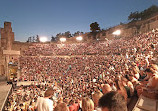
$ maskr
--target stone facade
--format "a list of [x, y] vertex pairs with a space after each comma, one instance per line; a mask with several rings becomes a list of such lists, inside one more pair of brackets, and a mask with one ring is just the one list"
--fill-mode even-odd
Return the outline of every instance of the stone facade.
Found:
[[1, 28], [0, 31], [1, 38], [0, 39], [0, 76], [4, 76], [8, 78], [6, 79], [9, 79], [9, 63], [12, 62], [14, 63], [15, 58], [17, 60], [20, 54], [19, 54], [21, 50], [26, 50], [28, 47], [29, 46], [25, 44], [27, 43], [18, 42], [14, 41], [14, 32], [12, 32], [11, 22], [5, 22], [4, 24], [4, 28]]

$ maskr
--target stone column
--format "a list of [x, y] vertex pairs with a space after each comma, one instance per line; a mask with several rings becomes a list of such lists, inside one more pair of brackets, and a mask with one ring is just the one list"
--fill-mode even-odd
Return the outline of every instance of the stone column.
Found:
[[5, 71], [5, 75], [7, 78], [7, 82], [10, 78], [9, 71], [8, 62], [9, 64], [9, 55], [5, 55], [5, 69], [4, 67]]
[[19, 56], [18, 57], [18, 63], [17, 76], [17, 82], [19, 82], [19, 78], [21, 75], [20, 63]]

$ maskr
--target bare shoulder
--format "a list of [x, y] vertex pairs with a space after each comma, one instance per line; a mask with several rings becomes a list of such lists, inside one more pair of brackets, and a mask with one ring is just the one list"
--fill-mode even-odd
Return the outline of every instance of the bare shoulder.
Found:
[[154, 81], [158, 81], [158, 75], [155, 75], [153, 78]]

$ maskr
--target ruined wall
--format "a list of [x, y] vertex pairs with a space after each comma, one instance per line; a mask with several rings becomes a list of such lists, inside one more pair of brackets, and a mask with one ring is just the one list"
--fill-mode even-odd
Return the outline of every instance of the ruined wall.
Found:
[[149, 31], [150, 30], [157, 28], [158, 28], [158, 20], [151, 22], [149, 27]]
[[158, 28], [158, 15], [156, 15], [152, 17], [143, 21], [142, 21], [140, 29], [140, 32], [143, 33], [150, 31], [153, 29]]
[[4, 24], [4, 28], [1, 28], [1, 45], [2, 49], [9, 50], [11, 50], [13, 41], [14, 41], [14, 32], [12, 32], [11, 22], [5, 22]]
[[20, 51], [20, 54], [23, 54], [23, 51], [28, 49], [29, 47], [32, 43], [27, 43], [15, 41], [14, 40], [12, 50]]
[[7, 56], [3, 54], [3, 50], [12, 50], [12, 46], [14, 39], [14, 32], [12, 32], [11, 22], [5, 22], [4, 24], [4, 28], [1, 28], [0, 31], [1, 36], [0, 40], [1, 44], [0, 42], [1, 45], [0, 50], [0, 75], [8, 76], [6, 75], [8, 74], [6, 68], [7, 70], [8, 64], [9, 63], [5, 61], [9, 61], [9, 56]]

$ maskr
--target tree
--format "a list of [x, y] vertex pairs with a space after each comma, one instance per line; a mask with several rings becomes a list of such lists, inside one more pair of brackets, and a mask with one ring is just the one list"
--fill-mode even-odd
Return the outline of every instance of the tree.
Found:
[[96, 36], [97, 34], [100, 30], [99, 24], [96, 22], [92, 23], [90, 25], [90, 30], [92, 31], [91, 34], [94, 40], [95, 38], [96, 40]]
[[35, 42], [35, 36], [32, 37], [32, 42]]
[[155, 13], [157, 13], [158, 11], [158, 6], [154, 5], [152, 5], [152, 6], [145, 10], [141, 12], [141, 18], [144, 19], [148, 18], [149, 17]]
[[28, 40], [25, 42], [29, 42], [29, 37]]
[[78, 31], [73, 34], [74, 38], [76, 36], [78, 36], [84, 33], [82, 32]]
[[96, 22], [90, 24], [90, 29], [92, 32], [96, 32], [100, 30], [99, 24]]
[[55, 37], [53, 35], [51, 38], [51, 42], [55, 41]]
[[84, 32], [80, 32], [80, 35], [84, 34]]
[[70, 31], [68, 31], [64, 33], [64, 36], [68, 38], [72, 37], [71, 36], [71, 35]]
[[40, 42], [39, 35], [36, 35], [36, 42]]
[[60, 38], [61, 37], [64, 35], [62, 33], [58, 33], [57, 35], [56, 33], [56, 40], [58, 41]]
[[151, 16], [156, 13], [158, 13], [158, 6], [154, 5], [153, 5], [147, 9], [145, 9], [145, 10], [140, 12], [136, 11], [135, 12], [131, 12], [129, 16], [128, 15], [128, 20], [135, 21], [139, 20], [143, 20]]
[[132, 21], [136, 20], [140, 20], [141, 18], [141, 14], [137, 11], [135, 12], [130, 12], [132, 13], [128, 16], [128, 20], [132, 20]]
[[29, 37], [28, 40], [28, 42], [32, 42], [32, 37]]
[[28, 40], [25, 42], [40, 42], [39, 35], [34, 36], [28, 37]]

